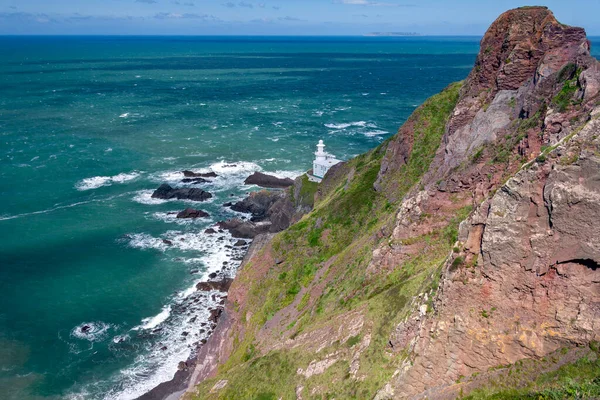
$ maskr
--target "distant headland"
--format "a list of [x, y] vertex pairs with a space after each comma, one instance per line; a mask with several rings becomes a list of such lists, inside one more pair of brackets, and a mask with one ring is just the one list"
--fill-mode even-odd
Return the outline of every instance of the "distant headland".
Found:
[[421, 34], [416, 32], [372, 32], [370, 33], [365, 34], [362, 36], [371, 37], [390, 37], [409, 36], [421, 36]]

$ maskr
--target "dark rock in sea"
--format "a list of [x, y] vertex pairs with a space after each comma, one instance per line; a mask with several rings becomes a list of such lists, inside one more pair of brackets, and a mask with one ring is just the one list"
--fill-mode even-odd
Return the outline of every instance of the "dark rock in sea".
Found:
[[191, 318], [188, 322], [189, 323], [194, 323], [197, 319], [197, 317], [195, 316]]
[[197, 269], [192, 269], [194, 270], [190, 270], [190, 274], [195, 274], [199, 272], [199, 270]]
[[218, 281], [199, 282], [196, 286], [197, 290], [202, 291], [210, 291], [214, 290], [224, 292], [228, 291], [234, 279], [228, 278], [223, 278], [222, 280]]
[[[186, 370], [188, 367], [187, 363], [183, 361], [180, 361], [178, 365], [178, 369], [179, 371]], [[183, 332], [186, 333], [188, 332]]]
[[203, 178], [186, 178], [181, 180], [182, 183], [185, 183], [198, 184], [210, 182], [210, 181]]
[[209, 276], [210, 279], [213, 279], [217, 277], [217, 273], [213, 272], [214, 273], [210, 273]]
[[182, 331], [182, 336], [187, 337], [189, 334], [189, 332], [185, 331], [183, 333]]
[[167, 346], [164, 346], [159, 349], [163, 351], [167, 350]]
[[213, 229], [213, 228], [209, 228], [205, 230], [204, 233], [209, 234], [213, 234], [217, 233], [216, 230]]
[[88, 333], [92, 329], [89, 325], [85, 325], [81, 327], [80, 330], [83, 333]]
[[198, 188], [174, 188], [167, 184], [162, 184], [150, 197], [167, 200], [172, 199], [186, 200], [201, 201], [205, 201], [212, 197], [212, 194]]
[[260, 191], [251, 193], [248, 197], [234, 204], [231, 208], [233, 210], [239, 212], [252, 214], [252, 221], [255, 222], [261, 221], [267, 218], [267, 212], [276, 202], [284, 196], [284, 193], [266, 191], [265, 189]]
[[182, 172], [186, 178], [194, 178], [198, 177], [207, 178], [213, 178], [218, 176], [217, 174], [213, 172], [205, 173], [196, 173], [192, 171], [188, 170], [187, 170], [182, 171]]
[[243, 182], [248, 185], [254, 184], [262, 187], [269, 188], [286, 188], [291, 186], [295, 183], [292, 179], [286, 178], [280, 178], [270, 175], [259, 172], [255, 172]]
[[251, 239], [260, 233], [264, 233], [268, 232], [271, 224], [267, 222], [255, 223], [234, 218], [226, 221], [222, 221], [218, 223], [219, 227], [226, 229], [230, 232], [233, 237], [238, 238], [242, 238]]
[[192, 208], [186, 208], [186, 209], [182, 211], [177, 214], [177, 218], [181, 219], [192, 218], [202, 218], [209, 217], [209, 214], [201, 210], [197, 210]]
[[243, 240], [239, 240], [233, 245], [236, 247], [241, 247], [246, 245], [247, 243], [247, 242]]
[[231, 202], [227, 202], [223, 204], [223, 207], [229, 207], [233, 206], [233, 203]]
[[162, 239], [162, 242], [167, 245], [170, 246], [174, 245], [173, 244], [172, 241], [171, 241], [167, 239]]
[[210, 322], [217, 323], [217, 322], [223, 311], [224, 310], [220, 307], [218, 308], [213, 310], [212, 309], [210, 313], [209, 320]]

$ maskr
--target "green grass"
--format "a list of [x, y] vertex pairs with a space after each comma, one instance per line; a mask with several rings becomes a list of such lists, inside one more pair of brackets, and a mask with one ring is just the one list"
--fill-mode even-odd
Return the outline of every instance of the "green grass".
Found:
[[[461, 398], [467, 400], [498, 399], [560, 400], [565, 399], [595, 399], [600, 398], [600, 360], [596, 351], [592, 349], [589, 353], [575, 361], [564, 365], [554, 371], [538, 374], [537, 370], [545, 365], [556, 361], [556, 355], [534, 362], [524, 363], [520, 362], [508, 367], [503, 367], [508, 369], [507, 381], [503, 381], [502, 378], [495, 378], [485, 386], [472, 391], [469, 395]], [[510, 377], [517, 377], [513, 379], [523, 379], [527, 382], [524, 386], [515, 384]], [[523, 378], [523, 374], [534, 374], [530, 379]], [[565, 355], [568, 351], [560, 351], [561, 355]]]
[[318, 189], [318, 183], [310, 181], [306, 175], [303, 175], [301, 179], [302, 179], [300, 191], [298, 195], [298, 200], [297, 204], [306, 205], [312, 207], [314, 206], [314, 197]]
[[[572, 105], [577, 104], [577, 101], [573, 100], [573, 97], [579, 88], [579, 81], [578, 83], [579, 76], [582, 71], [571, 64], [565, 67], [559, 74], [559, 83], [562, 79], [566, 79], [560, 91], [552, 100], [552, 104], [556, 107], [559, 112], [564, 112]], [[572, 71], [573, 67], [576, 70]]]

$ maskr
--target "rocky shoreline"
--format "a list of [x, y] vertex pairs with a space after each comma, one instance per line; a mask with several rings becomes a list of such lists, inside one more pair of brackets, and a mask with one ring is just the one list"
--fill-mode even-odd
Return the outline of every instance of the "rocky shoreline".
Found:
[[[196, 349], [186, 361], [181, 361], [173, 378], [160, 384], [136, 399], [139, 400], [177, 400], [184, 394], [190, 385], [197, 381], [197, 375], [215, 362], [210, 355], [215, 353], [213, 336], [227, 331], [227, 315], [223, 310], [228, 291], [233, 281], [234, 270], [242, 269], [247, 262], [274, 234], [288, 227], [310, 209], [312, 205], [304, 204], [299, 196], [293, 194], [301, 192], [303, 181], [301, 177], [295, 180], [279, 178], [261, 173], [254, 173], [245, 180], [244, 184], [261, 186], [269, 189], [252, 192], [244, 199], [235, 203], [226, 203], [222, 205], [247, 216], [219, 222], [205, 230], [205, 234], [214, 235], [228, 231], [237, 242], [227, 246], [231, 252], [231, 261], [224, 264], [220, 272], [210, 274], [208, 281], [196, 283], [196, 292], [180, 308], [182, 313], [201, 301], [199, 293], [209, 294], [217, 306], [208, 310], [210, 314], [208, 323], [201, 323], [200, 332], [207, 333], [207, 339], [200, 340], [196, 345]], [[170, 199], [174, 198], [198, 201], [204, 201], [212, 197], [210, 193], [198, 188], [175, 188], [163, 183], [151, 197]], [[217, 177], [214, 173], [200, 174], [189, 171], [183, 171], [185, 178], [181, 182], [194, 185], [211, 181], [204, 179]], [[210, 216], [205, 212], [191, 207], [177, 213], [177, 218], [204, 218]], [[194, 317], [187, 322], [192, 326], [195, 322]], [[236, 267], [237, 261], [241, 264]]]

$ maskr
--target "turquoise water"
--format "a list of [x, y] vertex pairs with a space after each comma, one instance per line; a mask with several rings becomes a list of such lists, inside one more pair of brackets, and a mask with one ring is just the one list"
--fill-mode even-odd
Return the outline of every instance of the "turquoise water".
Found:
[[[104, 398], [131, 399], [174, 375], [178, 361], [187, 359], [195, 341], [202, 337], [198, 322], [205, 320], [211, 299], [202, 297], [196, 309], [183, 311], [179, 307], [193, 294], [192, 286], [230, 261], [229, 236], [219, 241], [203, 232], [208, 226], [234, 215], [220, 204], [240, 198], [251, 188], [242, 186], [242, 180], [254, 170], [292, 177], [309, 168], [316, 141], [324, 139], [329, 151], [344, 159], [368, 150], [393, 134], [418, 104], [447, 85], [468, 75], [478, 48], [478, 38], [237, 38], [139, 37], [0, 37], [0, 392], [5, 399]], [[182, 223], [169, 214], [191, 204], [178, 201], [160, 202], [150, 199], [151, 192], [162, 182], [179, 183], [181, 169], [215, 170], [220, 176], [204, 187], [216, 196], [209, 202], [195, 205], [211, 213], [210, 219]], [[85, 323], [93, 329], [86, 335], [79, 331]]]

